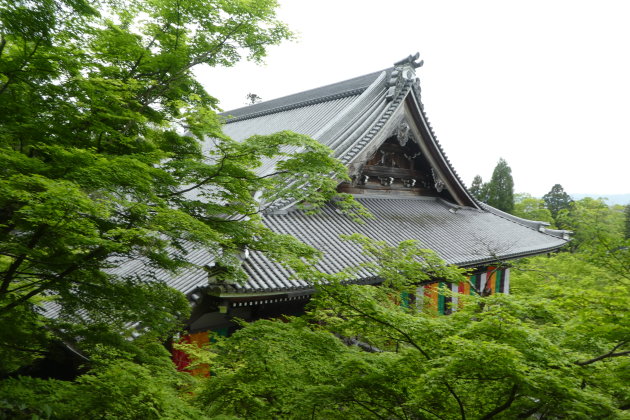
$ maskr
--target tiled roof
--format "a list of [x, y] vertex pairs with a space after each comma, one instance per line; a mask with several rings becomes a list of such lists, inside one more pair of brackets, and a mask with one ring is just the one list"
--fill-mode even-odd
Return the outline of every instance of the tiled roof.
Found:
[[[271, 134], [285, 129], [308, 135], [332, 149], [334, 156], [347, 165], [352, 164], [376, 139], [384, 140], [383, 135], [389, 135], [403, 116], [405, 98], [412, 96], [416, 98], [421, 116], [426, 123], [430, 139], [444, 163], [440, 170], [447, 176], [463, 198], [465, 204], [478, 206], [451, 165], [435, 136], [420, 102], [420, 88], [411, 63], [404, 60], [395, 67], [315, 89], [224, 113], [237, 117], [226, 121], [223, 132], [238, 142], [254, 134]], [[257, 170], [262, 176], [272, 172], [277, 160], [268, 158]], [[273, 203], [271, 210], [290, 208], [295, 203], [288, 200]], [[285, 148], [284, 153], [295, 152], [297, 148]]]
[[[308, 135], [331, 148], [336, 157], [347, 163], [348, 159], [343, 159], [350, 148], [354, 147], [357, 141], [362, 140], [365, 145], [376, 131], [373, 120], [382, 114], [387, 104], [385, 97], [386, 88], [385, 81], [389, 71], [385, 70], [294, 95], [254, 105], [225, 113], [232, 115], [237, 114], [241, 117], [226, 121], [223, 132], [234, 140], [241, 141], [255, 134], [265, 135], [287, 130]], [[270, 173], [275, 165], [276, 159], [267, 159], [257, 171], [262, 175]], [[296, 152], [296, 148], [287, 147], [282, 151], [287, 153]], [[350, 154], [355, 156], [356, 151]]]
[[[110, 267], [104, 270], [109, 274], [145, 282], [162, 282], [188, 296], [202, 288], [208, 286], [208, 272], [203, 268], [214, 263], [213, 253], [208, 249], [195, 247], [190, 243], [185, 243], [183, 247], [187, 261], [195, 265], [184, 268], [175, 273], [164, 269], [157, 268], [149, 264], [146, 258], [126, 256], [110, 257], [107, 262]], [[58, 318], [63, 308], [53, 300], [43, 302], [42, 309], [44, 315], [50, 318]], [[171, 248], [170, 253], [171, 257], [180, 258], [185, 257], [182, 252]], [[84, 311], [78, 315], [83, 317], [87, 316]]]
[[[439, 198], [405, 196], [367, 195], [356, 197], [375, 217], [359, 224], [339, 212], [332, 204], [325, 207], [318, 214], [310, 214], [297, 210], [265, 215], [264, 223], [275, 232], [291, 235], [322, 252], [323, 256], [317, 268], [326, 273], [334, 273], [366, 260], [357, 245], [340, 239], [340, 235], [358, 233], [394, 245], [405, 240], [417, 240], [422, 247], [433, 250], [448, 263], [464, 267], [471, 267], [555, 250], [568, 242], [564, 231], [544, 229], [543, 223], [530, 221], [515, 217], [486, 206], [487, 211], [455, 206]], [[190, 249], [187, 259], [201, 268], [188, 268], [175, 274], [165, 270], [150, 268], [140, 260], [128, 260], [107, 272], [124, 276], [138, 276], [148, 280], [162, 281], [188, 295], [208, 285], [208, 272], [202, 268], [214, 264], [214, 257], [208, 250]], [[231, 285], [227, 291], [233, 293], [270, 293], [312, 289], [312, 285], [301, 279], [296, 279], [291, 272], [278, 263], [272, 262], [261, 252], [251, 252], [242, 264], [249, 278], [243, 285]]]
[[[145, 258], [121, 258], [115, 267], [107, 269], [108, 274], [117, 275], [123, 277], [131, 277], [138, 278], [150, 281], [162, 281], [167, 283], [171, 287], [185, 294], [189, 294], [202, 287], [206, 286], [208, 282], [208, 273], [203, 267], [214, 264], [214, 254], [211, 250], [192, 246], [190, 242], [184, 245], [185, 256], [179, 252], [172, 250], [171, 256], [180, 258], [184, 257], [186, 261], [195, 265], [180, 270], [175, 274], [167, 270], [155, 268], [147, 264]], [[112, 258], [109, 262], [111, 266], [116, 264], [116, 260]]]
[[[322, 272], [333, 273], [366, 260], [358, 246], [340, 239], [339, 235], [357, 233], [394, 245], [405, 240], [417, 240], [422, 247], [433, 250], [448, 263], [464, 267], [468, 267], [540, 253], [557, 249], [566, 243], [561, 231], [542, 230], [532, 223], [519, 223], [516, 218], [506, 218], [492, 212], [455, 206], [438, 198], [386, 196], [364, 196], [356, 198], [375, 216], [362, 224], [354, 222], [340, 213], [331, 205], [326, 206], [319, 214], [307, 215], [302, 211], [295, 210], [280, 214], [270, 214], [265, 217], [265, 224], [274, 231], [291, 235], [323, 252], [324, 256], [318, 266]], [[293, 279], [288, 271], [259, 253], [253, 252], [243, 265], [251, 279], [245, 284], [234, 288], [233, 292], [269, 292], [310, 288], [309, 284], [301, 280]]]

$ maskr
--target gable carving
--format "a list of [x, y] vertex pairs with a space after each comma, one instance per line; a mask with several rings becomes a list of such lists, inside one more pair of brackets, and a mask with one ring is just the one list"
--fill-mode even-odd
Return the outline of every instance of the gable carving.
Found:
[[446, 185], [445, 183], [432, 167], [431, 172], [433, 176], [434, 182], [434, 186], [437, 192], [442, 192]]
[[404, 121], [402, 121], [398, 126], [396, 136], [400, 145], [405, 146], [412, 136], [410, 128], [408, 124]]
[[437, 175], [421, 152], [418, 144], [408, 124], [403, 119], [391, 133], [390, 137], [357, 168], [352, 183], [341, 184], [340, 191], [358, 194], [386, 192], [390, 194], [422, 195], [427, 196], [439, 196], [449, 199], [450, 195], [446, 189], [445, 184]]

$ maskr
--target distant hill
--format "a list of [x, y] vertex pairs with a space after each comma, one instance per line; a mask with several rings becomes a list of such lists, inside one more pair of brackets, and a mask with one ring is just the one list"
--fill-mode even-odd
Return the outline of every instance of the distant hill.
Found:
[[570, 196], [575, 200], [579, 200], [586, 197], [598, 198], [602, 197], [603, 198], [607, 198], [607, 204], [612, 205], [618, 204], [623, 205], [630, 204], [630, 193], [624, 194], [612, 194], [608, 195], [604, 194], [575, 194], [571, 193]]

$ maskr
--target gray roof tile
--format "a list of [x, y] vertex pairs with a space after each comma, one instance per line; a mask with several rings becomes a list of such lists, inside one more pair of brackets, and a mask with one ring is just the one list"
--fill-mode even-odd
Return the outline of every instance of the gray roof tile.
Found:
[[[318, 214], [308, 215], [298, 210], [265, 216], [265, 224], [274, 231], [291, 235], [323, 252], [324, 256], [317, 267], [325, 273], [333, 273], [366, 260], [357, 245], [340, 239], [338, 235], [360, 233], [377, 240], [383, 240], [393, 245], [405, 240], [418, 240], [421, 246], [433, 250], [448, 263], [464, 267], [484, 264], [558, 249], [567, 242], [554, 231], [541, 232], [527, 221], [520, 223], [518, 218], [507, 218], [494, 212], [454, 206], [440, 199], [423, 197], [362, 196], [357, 198], [375, 217], [362, 224], [356, 223], [338, 212], [333, 205], [328, 205]], [[310, 288], [304, 281], [294, 279], [290, 273], [278, 263], [271, 262], [261, 253], [253, 252], [252, 257], [244, 262], [244, 267], [251, 279], [247, 284], [233, 288], [234, 292], [264, 292]]]

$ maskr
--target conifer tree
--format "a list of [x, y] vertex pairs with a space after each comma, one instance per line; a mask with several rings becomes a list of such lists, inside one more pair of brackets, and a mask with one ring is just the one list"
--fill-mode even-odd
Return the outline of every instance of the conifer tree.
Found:
[[559, 211], [565, 209], [569, 209], [570, 205], [572, 201], [571, 197], [564, 191], [563, 187], [559, 184], [555, 184], [549, 192], [542, 197], [545, 203], [547, 208], [555, 219]]
[[469, 191], [475, 198], [483, 202], [487, 202], [487, 183], [483, 183], [483, 181], [480, 175], [476, 175], [473, 180]]
[[514, 184], [511, 172], [511, 169], [503, 158], [500, 158], [493, 172], [491, 180], [487, 185], [487, 204], [488, 204], [500, 210], [510, 213], [514, 210]]

